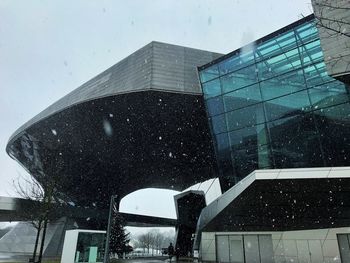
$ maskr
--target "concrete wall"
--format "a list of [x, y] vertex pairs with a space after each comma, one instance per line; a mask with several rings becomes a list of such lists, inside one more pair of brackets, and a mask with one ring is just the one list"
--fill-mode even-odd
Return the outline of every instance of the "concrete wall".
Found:
[[342, 77], [349, 81], [350, 81], [350, 30], [349, 26], [350, 22], [350, 5], [348, 0], [312, 0], [312, 4], [314, 11], [319, 32], [321, 44], [327, 69], [328, 74], [334, 77], [339, 77], [342, 81]]
[[202, 235], [200, 247], [200, 257], [203, 262], [216, 262], [216, 250], [217, 252], [215, 236], [219, 234], [222, 235], [229, 235], [268, 234], [272, 234], [273, 250], [275, 263], [283, 263], [292, 262], [296, 263], [317, 262], [323, 262], [327, 263], [330, 262], [341, 263], [337, 238], [337, 234], [350, 234], [350, 227], [346, 228], [323, 229], [315, 230], [296, 231], [276, 232], [203, 232]]

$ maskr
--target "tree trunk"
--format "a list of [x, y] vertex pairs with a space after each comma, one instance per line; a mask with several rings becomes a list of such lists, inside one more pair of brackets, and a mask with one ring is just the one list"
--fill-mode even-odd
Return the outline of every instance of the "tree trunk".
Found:
[[47, 217], [44, 221], [43, 232], [41, 240], [40, 252], [39, 253], [38, 263], [41, 263], [42, 262], [42, 258], [44, 246], [45, 240], [47, 225], [48, 221]]
[[38, 244], [41, 230], [41, 226], [42, 222], [43, 221], [39, 220], [38, 225], [36, 239], [34, 249], [32, 259], [33, 257], [33, 262], [36, 262], [36, 257]]

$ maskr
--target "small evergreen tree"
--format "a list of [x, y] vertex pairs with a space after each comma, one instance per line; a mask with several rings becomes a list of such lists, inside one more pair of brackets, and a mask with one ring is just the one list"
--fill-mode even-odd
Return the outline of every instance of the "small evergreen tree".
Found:
[[125, 253], [129, 253], [134, 250], [132, 248], [129, 244], [130, 239], [129, 237], [129, 233], [126, 233], [125, 226], [125, 222], [121, 215], [117, 212], [114, 215], [111, 228], [110, 237], [109, 248], [111, 253], [117, 253], [120, 258], [125, 251]]

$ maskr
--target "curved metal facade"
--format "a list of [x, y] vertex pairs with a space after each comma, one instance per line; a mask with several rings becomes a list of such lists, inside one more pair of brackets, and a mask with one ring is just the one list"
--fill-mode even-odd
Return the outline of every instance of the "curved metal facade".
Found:
[[110, 196], [115, 193], [121, 198], [129, 193], [142, 188], [152, 187], [182, 190], [196, 183], [216, 176], [216, 163], [202, 96], [197, 76], [197, 66], [217, 58], [220, 54], [155, 42], [146, 46], [86, 83], [45, 110], [20, 128], [11, 138], [7, 146], [7, 150], [10, 156], [19, 162], [34, 176], [40, 180], [46, 180], [47, 176], [54, 176], [59, 179], [59, 189], [65, 199], [78, 205], [103, 207], [107, 205]]

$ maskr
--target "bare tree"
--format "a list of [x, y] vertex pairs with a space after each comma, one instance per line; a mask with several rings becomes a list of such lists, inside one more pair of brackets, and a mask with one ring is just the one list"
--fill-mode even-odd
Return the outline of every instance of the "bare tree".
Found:
[[349, 82], [350, 62], [350, 8], [349, 1], [341, 0], [312, 0], [312, 4], [316, 21], [316, 25], [319, 31], [320, 38], [328, 73], [334, 77], [338, 77], [345, 82]]
[[137, 237], [139, 243], [144, 250], [147, 249], [147, 252], [149, 255], [150, 249], [152, 246], [152, 242], [153, 242], [151, 233], [149, 232], [147, 232], [147, 233], [139, 235], [138, 238]]
[[37, 252], [39, 240], [44, 221], [42, 201], [44, 199], [45, 193], [41, 185], [32, 177], [28, 178], [20, 177], [13, 181], [14, 188], [18, 195], [24, 199], [33, 201], [22, 207], [22, 215], [25, 220], [29, 221], [34, 228], [35, 228], [37, 233], [32, 257], [33, 262], [36, 262]]
[[[14, 187], [16, 191], [22, 198], [27, 200], [25, 207], [22, 207], [22, 214], [25, 220], [29, 221], [37, 231], [33, 254], [33, 262], [41, 263], [43, 255], [47, 226], [52, 216], [52, 209], [55, 203], [58, 203], [57, 196], [59, 196], [57, 188], [58, 182], [58, 176], [46, 176], [40, 175], [37, 177], [41, 178], [40, 182], [33, 176], [26, 178], [21, 177], [13, 181]], [[37, 255], [38, 248], [40, 253]]]
[[151, 250], [152, 256], [154, 252], [154, 250], [161, 251], [161, 249], [169, 246], [169, 244], [174, 242], [174, 231], [164, 232], [162, 232], [156, 229], [147, 232], [136, 237], [135, 247], [139, 247], [144, 249], [144, 252], [147, 248], [147, 253], [149, 254]]

